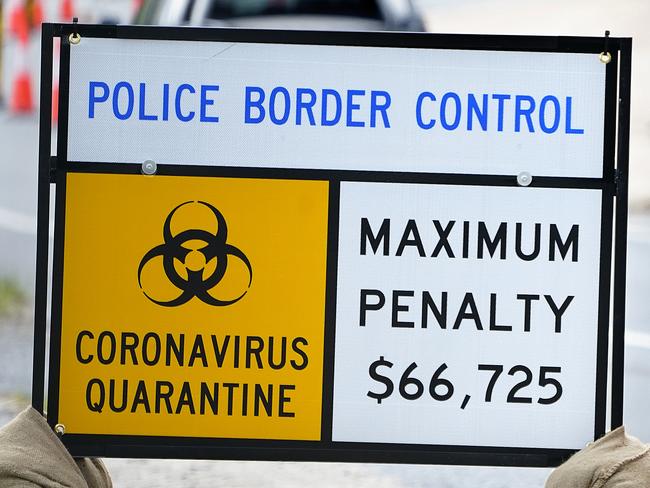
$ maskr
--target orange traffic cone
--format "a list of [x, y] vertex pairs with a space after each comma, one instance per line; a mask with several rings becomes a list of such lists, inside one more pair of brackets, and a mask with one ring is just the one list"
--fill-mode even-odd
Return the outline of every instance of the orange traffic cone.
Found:
[[34, 105], [31, 84], [31, 76], [29, 72], [23, 69], [16, 77], [15, 76], [10, 106], [13, 113], [31, 113], [34, 109]]
[[69, 22], [73, 19], [74, 15], [74, 8], [72, 0], [61, 0], [59, 12], [59, 17], [62, 22]]
[[14, 113], [31, 113], [34, 109], [34, 104], [31, 75], [28, 66], [28, 53], [31, 33], [35, 31], [43, 19], [42, 8], [38, 0], [25, 0], [18, 3], [10, 14], [9, 31], [17, 40], [18, 51], [15, 58], [18, 64], [14, 72], [18, 74], [14, 77], [9, 109]]
[[26, 0], [16, 6], [11, 12], [9, 16], [9, 31], [24, 45], [28, 45], [31, 32], [37, 30], [43, 21], [43, 10], [39, 1], [35, 0]]
[[144, 0], [134, 0], [133, 3], [133, 14], [136, 15], [137, 15], [141, 8], [144, 2]]
[[25, 45], [29, 42], [29, 23], [27, 17], [27, 11], [21, 3], [12, 10], [9, 16], [9, 32], [20, 42]]

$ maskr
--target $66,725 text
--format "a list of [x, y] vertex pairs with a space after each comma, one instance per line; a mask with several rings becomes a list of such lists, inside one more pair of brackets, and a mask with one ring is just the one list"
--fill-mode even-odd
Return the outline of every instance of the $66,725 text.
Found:
[[[527, 396], [523, 390], [533, 383], [534, 374], [532, 370], [526, 366], [520, 364], [511, 367], [507, 372], [507, 376], [518, 376], [521, 380], [512, 386], [506, 398], [506, 403], [514, 403], [529, 404], [533, 403], [533, 396]], [[369, 367], [369, 374], [372, 379], [384, 385], [384, 390], [380, 392], [368, 391], [367, 396], [376, 400], [378, 404], [395, 393], [395, 385], [392, 379], [378, 371], [381, 367], [390, 369], [395, 365], [381, 356], [378, 360], [371, 363]], [[552, 395], [538, 398], [537, 403], [544, 405], [549, 405], [555, 403], [561, 398], [563, 391], [561, 383], [551, 375], [561, 373], [561, 367], [540, 366], [538, 383], [541, 388], [548, 388]], [[399, 380], [397, 387], [398, 394], [406, 400], [417, 400], [425, 394], [425, 384], [415, 376], [410, 376], [419, 365], [413, 361], [404, 371]], [[433, 400], [442, 402], [451, 399], [454, 395], [455, 388], [452, 381], [442, 376], [448, 367], [446, 363], [442, 363], [431, 376], [428, 387], [428, 392]], [[488, 364], [478, 364], [477, 370], [491, 373], [485, 392], [484, 401], [488, 403], [492, 402], [495, 385], [504, 371], [504, 365]], [[461, 410], [465, 408], [471, 396], [466, 394], [461, 406]]]

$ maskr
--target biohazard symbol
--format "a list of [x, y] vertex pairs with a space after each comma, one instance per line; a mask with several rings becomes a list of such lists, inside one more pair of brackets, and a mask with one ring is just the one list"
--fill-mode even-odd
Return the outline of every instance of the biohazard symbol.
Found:
[[[196, 297], [208, 305], [217, 306], [226, 306], [236, 303], [246, 295], [248, 288], [239, 297], [228, 300], [222, 300], [214, 297], [208, 292], [221, 282], [227, 271], [229, 257], [239, 258], [245, 265], [249, 273], [248, 289], [252, 281], [252, 268], [248, 258], [241, 250], [227, 242], [228, 229], [224, 216], [211, 204], [201, 201], [196, 202], [187, 201], [174, 208], [166, 218], [163, 228], [163, 243], [155, 247], [146, 253], [139, 264], [138, 273], [138, 284], [147, 298], [156, 304], [167, 307], [179, 306]], [[178, 209], [193, 202], [207, 207], [217, 219], [217, 230], [214, 234], [208, 231], [200, 229], [187, 229], [173, 236], [171, 229], [172, 218]], [[169, 281], [182, 292], [177, 298], [167, 301], [158, 300], [149, 295], [142, 287], [141, 277], [143, 269], [148, 262], [157, 257], [162, 257], [164, 272]], [[192, 269], [187, 263], [188, 256], [195, 251], [203, 255], [205, 263], [201, 269]], [[187, 272], [187, 278], [180, 275], [174, 264], [175, 259], [184, 265]], [[208, 264], [216, 258], [216, 265], [210, 276], [203, 276]], [[199, 241], [202, 246], [189, 246], [190, 241]]]

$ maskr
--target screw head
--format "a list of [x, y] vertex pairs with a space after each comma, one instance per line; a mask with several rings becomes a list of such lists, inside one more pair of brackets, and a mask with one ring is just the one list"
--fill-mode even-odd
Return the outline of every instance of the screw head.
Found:
[[517, 182], [519, 186], [525, 186], [523, 187], [529, 186], [532, 182], [532, 175], [528, 172], [522, 172], [517, 175]]
[[65, 434], [65, 426], [62, 424], [56, 424], [54, 428], [55, 433], [59, 436], [61, 436]]
[[142, 163], [142, 173], [145, 175], [152, 175], [156, 174], [157, 168], [157, 163], [151, 160], [147, 160]]
[[607, 64], [612, 61], [612, 57], [611, 53], [607, 52], [601, 52], [599, 55], [599, 59], [602, 63]]
[[68, 39], [70, 44], [76, 45], [80, 43], [81, 39], [81, 36], [77, 33], [73, 33], [69, 35]]

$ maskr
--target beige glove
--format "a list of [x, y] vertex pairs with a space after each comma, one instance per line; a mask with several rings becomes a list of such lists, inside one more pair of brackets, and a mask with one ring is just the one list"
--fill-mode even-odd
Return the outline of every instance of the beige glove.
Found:
[[619, 427], [575, 454], [567, 461], [551, 473], [546, 483], [545, 488], [650, 488], [650, 446], [644, 444], [634, 437], [627, 436], [623, 427]]
[[73, 459], [67, 450], [42, 416], [30, 406], [18, 415], [15, 419], [0, 430], [0, 487], [5, 488], [59, 488], [63, 487], [80, 488], [112, 488], [112, 484], [105, 466], [99, 459], [87, 458]]

